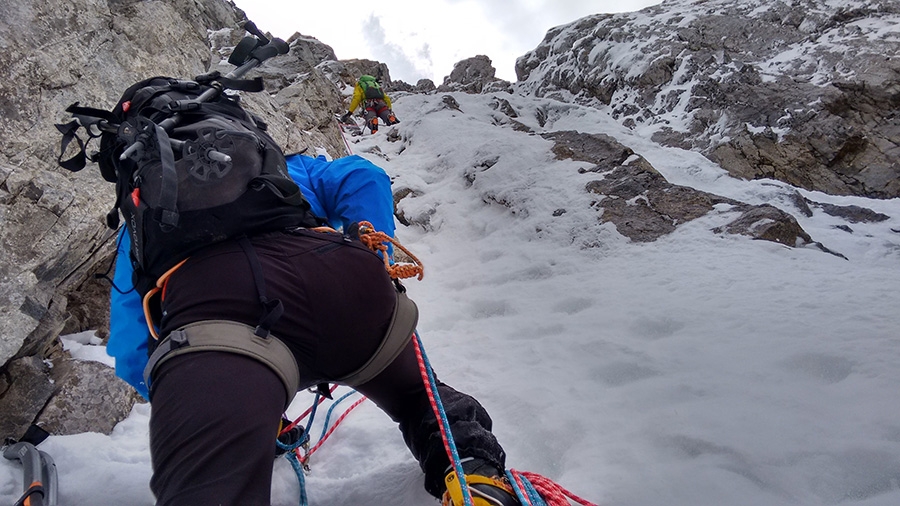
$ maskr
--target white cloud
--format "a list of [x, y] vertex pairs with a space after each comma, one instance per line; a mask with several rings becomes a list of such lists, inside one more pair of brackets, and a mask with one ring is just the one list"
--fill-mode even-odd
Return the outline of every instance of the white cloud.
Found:
[[425, 77], [440, 85], [458, 61], [478, 55], [488, 55], [497, 71], [497, 77], [515, 82], [515, 60], [537, 46], [550, 28], [571, 22], [591, 14], [606, 12], [626, 12], [661, 3], [657, 0], [524, 0], [513, 3], [506, 0], [438, 0], [424, 2], [413, 0], [398, 0], [391, 2], [387, 11], [379, 4], [369, 6], [336, 2], [286, 2], [282, 0], [239, 0], [234, 3], [263, 30], [285, 39], [297, 32], [316, 38], [332, 47], [339, 59], [364, 58], [386, 63], [391, 71], [391, 77], [413, 84]]

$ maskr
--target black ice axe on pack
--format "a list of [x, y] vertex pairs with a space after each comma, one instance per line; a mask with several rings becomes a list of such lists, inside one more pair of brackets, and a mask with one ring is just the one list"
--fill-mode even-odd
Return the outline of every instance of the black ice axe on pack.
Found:
[[14, 506], [26, 505], [31, 506], [57, 506], [58, 484], [57, 471], [55, 463], [49, 454], [35, 447], [50, 435], [38, 426], [31, 425], [21, 440], [9, 442], [3, 452], [3, 456], [7, 459], [20, 461], [23, 467], [24, 475], [24, 492]]
[[[196, 98], [192, 102], [199, 103], [212, 101], [226, 89], [249, 91], [260, 91], [264, 88], [261, 77], [251, 80], [241, 80], [240, 78], [269, 58], [288, 53], [289, 47], [286, 42], [278, 38], [269, 39], [260, 31], [252, 21], [247, 20], [242, 27], [250, 36], [244, 37], [231, 53], [228, 62], [238, 67], [222, 77], [217, 71], [195, 78], [195, 81], [203, 81], [211, 86]], [[111, 112], [81, 106], [77, 102], [66, 109], [75, 118], [71, 123], [56, 125], [57, 129], [63, 134], [59, 165], [75, 173], [86, 166], [85, 143], [76, 134], [79, 127], [84, 127], [90, 139], [99, 137], [104, 133], [117, 133], [119, 126]], [[139, 157], [146, 146], [144, 140], [138, 138], [118, 156], [122, 160], [132, 157]], [[181, 115], [176, 113], [159, 123], [158, 127], [170, 133], [181, 121]], [[67, 160], [61, 160], [71, 140], [76, 141], [80, 149], [79, 153]], [[205, 154], [211, 158], [223, 162], [230, 162], [231, 158], [226, 154], [212, 151]], [[181, 149], [184, 142], [169, 138], [173, 149]], [[189, 103], [181, 103], [180, 107], [191, 107]], [[90, 160], [97, 161], [96, 154]]]

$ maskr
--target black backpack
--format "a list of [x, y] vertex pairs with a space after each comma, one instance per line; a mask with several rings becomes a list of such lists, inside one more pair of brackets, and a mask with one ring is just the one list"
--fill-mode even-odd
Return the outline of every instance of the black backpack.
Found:
[[[243, 109], [237, 100], [221, 92], [223, 88], [261, 90], [261, 82], [229, 79], [213, 73], [192, 81], [161, 77], [144, 80], [128, 88], [112, 112], [73, 105], [66, 109], [80, 121], [56, 126], [63, 134], [62, 152], [74, 137], [82, 151], [71, 159], [59, 162], [66, 169], [76, 171], [85, 166], [84, 144], [75, 134], [79, 126], [85, 126], [92, 138], [101, 137], [100, 151], [89, 158], [98, 163], [104, 179], [116, 183], [117, 198], [115, 207], [106, 218], [110, 228], [118, 228], [119, 212], [124, 219], [130, 239], [135, 286], [141, 294], [146, 293], [164, 273], [202, 247], [231, 238], [300, 226], [315, 226], [321, 223], [310, 211], [310, 206], [288, 173], [283, 151], [267, 133], [263, 122]], [[99, 134], [90, 125], [104, 125]]]
[[367, 75], [362, 75], [358, 81], [366, 99], [384, 99], [384, 93], [377, 81], [374, 77]]

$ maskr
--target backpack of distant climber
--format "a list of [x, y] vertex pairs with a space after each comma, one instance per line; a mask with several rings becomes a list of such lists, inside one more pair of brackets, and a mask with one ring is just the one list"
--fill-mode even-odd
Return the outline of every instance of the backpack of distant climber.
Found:
[[365, 99], [384, 99], [384, 93], [375, 77], [368, 75], [363, 75], [359, 78], [358, 83], [363, 91]]

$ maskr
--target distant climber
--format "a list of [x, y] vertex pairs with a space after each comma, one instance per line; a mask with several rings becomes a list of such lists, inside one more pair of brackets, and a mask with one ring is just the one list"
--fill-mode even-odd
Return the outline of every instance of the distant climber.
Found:
[[392, 111], [391, 99], [382, 89], [375, 77], [368, 75], [361, 75], [354, 88], [353, 96], [347, 112], [340, 119], [342, 123], [348, 123], [354, 111], [361, 103], [364, 107], [365, 126], [373, 133], [377, 132], [380, 118], [385, 125], [389, 126], [400, 122]]

